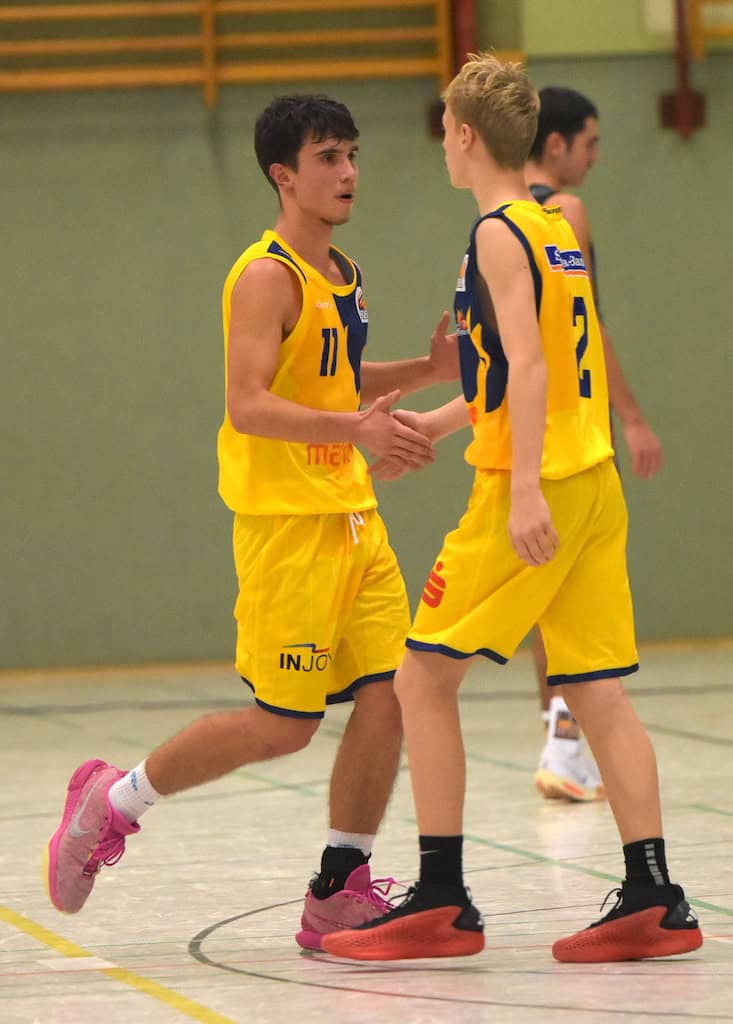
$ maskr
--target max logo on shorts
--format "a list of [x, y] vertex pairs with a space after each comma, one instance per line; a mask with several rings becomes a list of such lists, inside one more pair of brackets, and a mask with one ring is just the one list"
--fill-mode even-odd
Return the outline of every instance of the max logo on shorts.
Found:
[[315, 671], [320, 672], [326, 670], [332, 659], [329, 648], [318, 649], [314, 643], [302, 643], [298, 644], [285, 645], [279, 655], [279, 667], [284, 670], [289, 670], [307, 672]]
[[443, 562], [437, 562], [434, 568], [430, 573], [422, 595], [422, 601], [432, 608], [436, 608], [441, 603], [447, 586], [447, 582], [443, 577], [439, 575], [439, 571], [443, 569]]

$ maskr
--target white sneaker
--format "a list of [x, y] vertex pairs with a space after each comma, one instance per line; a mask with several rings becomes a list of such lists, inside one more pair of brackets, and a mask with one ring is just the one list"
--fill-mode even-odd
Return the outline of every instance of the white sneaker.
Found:
[[591, 753], [580, 740], [548, 741], [542, 751], [538, 768], [534, 779], [536, 788], [547, 799], [562, 799], [581, 802], [595, 801], [605, 799], [605, 791], [596, 765]]
[[535, 779], [535, 786], [546, 799], [561, 799], [584, 802], [605, 799], [605, 792], [597, 766], [590, 751], [581, 739], [579, 727], [562, 697], [553, 695], [550, 704], [550, 710], [547, 714], [548, 728], [547, 740], [543, 749]]

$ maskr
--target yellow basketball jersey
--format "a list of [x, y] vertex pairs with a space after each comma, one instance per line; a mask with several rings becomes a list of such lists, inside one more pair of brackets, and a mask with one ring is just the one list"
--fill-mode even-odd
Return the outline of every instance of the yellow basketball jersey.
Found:
[[[523, 245], [532, 272], [538, 321], [548, 373], [546, 421], [541, 476], [550, 480], [571, 476], [612, 456], [607, 383], [600, 331], [589, 277], [575, 235], [558, 208], [548, 209], [530, 200], [507, 203], [485, 216], [502, 220]], [[464, 454], [468, 463], [483, 469], [512, 470], [511, 428], [507, 398], [508, 364], [500, 338], [488, 288], [479, 274], [476, 257], [476, 230], [481, 219], [474, 226], [457, 283], [455, 305], [459, 339], [462, 383], [475, 436]]]
[[[276, 259], [292, 269], [302, 288], [302, 312], [293, 330], [282, 342], [275, 375], [270, 390], [278, 396], [307, 407], [331, 411], [354, 412], [359, 409], [361, 352], [366, 342], [368, 318], [358, 266], [336, 248], [330, 251], [342, 270], [346, 284], [334, 285], [297, 255], [276, 233], [267, 230], [259, 241], [250, 246], [235, 263], [227, 277], [223, 292], [223, 317], [226, 367], [232, 294], [235, 283], [249, 263], [262, 258]], [[312, 444], [270, 439], [236, 432], [226, 412], [218, 437], [219, 493], [232, 511], [258, 515], [318, 514], [359, 511], [377, 506], [364, 456], [350, 443]]]

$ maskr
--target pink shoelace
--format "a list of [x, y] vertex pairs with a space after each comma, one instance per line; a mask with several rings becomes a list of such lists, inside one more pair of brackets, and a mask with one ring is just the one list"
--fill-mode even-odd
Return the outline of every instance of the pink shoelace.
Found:
[[84, 875], [93, 875], [99, 871], [103, 865], [111, 866], [117, 863], [125, 852], [125, 837], [109, 828], [104, 837], [98, 844], [84, 869]]
[[404, 889], [404, 885], [396, 880], [392, 876], [387, 878], [381, 878], [372, 880], [368, 889], [364, 894], [368, 901], [380, 909], [385, 910], [391, 909], [391, 903], [388, 897], [391, 890], [394, 886], [399, 886]]

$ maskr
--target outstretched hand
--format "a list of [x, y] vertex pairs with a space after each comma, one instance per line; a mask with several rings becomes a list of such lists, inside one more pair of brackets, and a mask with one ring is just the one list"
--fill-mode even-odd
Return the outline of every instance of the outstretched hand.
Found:
[[[391, 481], [397, 479], [411, 471], [422, 468], [409, 463], [400, 457], [394, 455], [381, 457], [371, 464], [369, 471], [374, 478], [385, 481]], [[397, 409], [392, 412], [393, 418], [408, 427], [425, 437], [428, 436], [424, 421], [424, 414], [415, 411], [403, 409]]]
[[444, 311], [441, 316], [431, 337], [429, 361], [433, 372], [435, 381], [453, 381], [460, 378], [460, 369], [457, 337], [456, 333], [446, 334], [451, 318], [449, 311]]
[[372, 455], [381, 459], [392, 460], [404, 464], [407, 469], [417, 469], [435, 460], [435, 449], [431, 441], [422, 433], [402, 421], [390, 412], [390, 406], [399, 399], [401, 393], [397, 390], [378, 398], [365, 410], [359, 414], [360, 420], [356, 440]]

